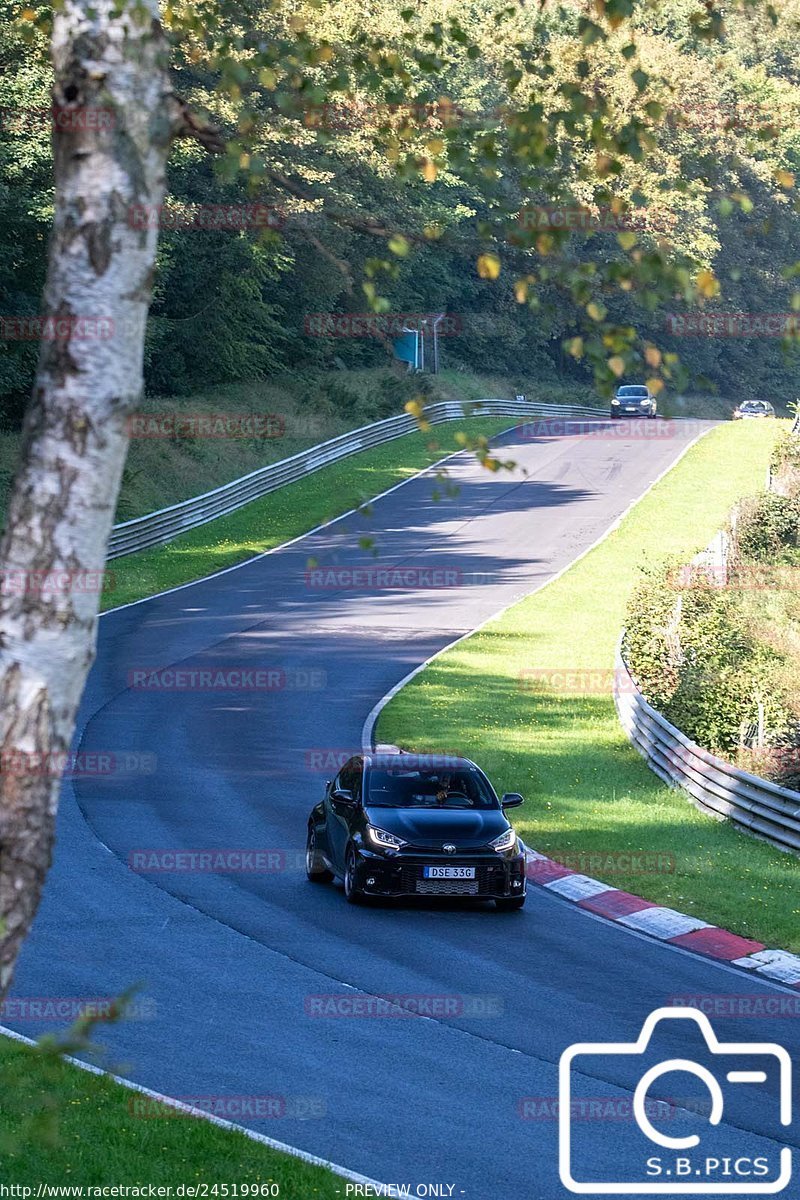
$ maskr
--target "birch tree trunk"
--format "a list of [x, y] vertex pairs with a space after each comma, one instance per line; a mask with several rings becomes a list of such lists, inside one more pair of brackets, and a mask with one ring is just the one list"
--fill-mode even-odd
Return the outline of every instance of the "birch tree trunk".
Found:
[[181, 119], [167, 76], [166, 47], [154, 1], [114, 5], [113, 0], [68, 0], [55, 12], [52, 53], [55, 71], [54, 104], [59, 116], [53, 134], [56, 198], [43, 315], [59, 319], [52, 330], [45, 327], [33, 397], [24, 425], [21, 460], [10, 499], [0, 553], [0, 996], [7, 992], [21, 945], [35, 914], [50, 861], [60, 781], [53, 763], [70, 746], [78, 705], [95, 650], [98, 602], [97, 577], [102, 571], [127, 449], [127, 419], [141, 393], [144, 332], [156, 251], [157, 227], [128, 220], [131, 206], [149, 206], [157, 213], [164, 197], [166, 156]]

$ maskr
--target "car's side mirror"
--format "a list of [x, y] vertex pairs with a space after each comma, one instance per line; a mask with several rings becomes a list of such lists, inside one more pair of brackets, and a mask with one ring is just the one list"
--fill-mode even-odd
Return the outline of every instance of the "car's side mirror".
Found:
[[347, 789], [335, 788], [332, 794], [332, 799], [336, 800], [345, 804], [354, 805], [355, 801], [351, 790]]
[[501, 803], [502, 809], [518, 807], [524, 803], [524, 799], [522, 795], [518, 793], [506, 793], [502, 796]]

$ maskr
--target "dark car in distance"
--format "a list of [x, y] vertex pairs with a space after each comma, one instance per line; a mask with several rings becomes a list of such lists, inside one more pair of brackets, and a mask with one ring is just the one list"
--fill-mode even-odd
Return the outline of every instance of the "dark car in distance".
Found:
[[617, 390], [614, 397], [611, 401], [610, 414], [611, 418], [628, 417], [640, 417], [655, 418], [657, 414], [657, 403], [656, 399], [645, 385], [622, 385]]
[[462, 758], [391, 751], [356, 755], [347, 761], [335, 779], [327, 782], [323, 799], [313, 808], [308, 821], [306, 866], [309, 881], [328, 882], [342, 878], [347, 901], [358, 904], [369, 897], [461, 897], [494, 901], [499, 910], [522, 909], [526, 895], [525, 852], [504, 812], [524, 802], [517, 792], [498, 797], [484, 773], [473, 762]]

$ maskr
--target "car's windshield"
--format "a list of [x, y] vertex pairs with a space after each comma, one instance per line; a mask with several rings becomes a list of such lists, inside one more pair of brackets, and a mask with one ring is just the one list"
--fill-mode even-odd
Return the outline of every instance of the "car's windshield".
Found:
[[743, 403], [740, 408], [744, 411], [761, 411], [766, 410], [767, 406], [766, 402], [749, 401]]
[[626, 386], [619, 387], [617, 394], [618, 397], [636, 398], [645, 397], [649, 394], [646, 387], [642, 386]]
[[392, 769], [371, 769], [368, 781], [368, 805], [377, 807], [408, 808], [488, 809], [498, 807], [498, 802], [477, 770], [465, 768], [439, 770], [400, 767]]

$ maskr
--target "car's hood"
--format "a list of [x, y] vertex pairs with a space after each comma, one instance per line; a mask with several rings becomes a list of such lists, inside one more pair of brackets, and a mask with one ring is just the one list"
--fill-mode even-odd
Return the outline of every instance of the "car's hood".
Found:
[[370, 823], [392, 833], [413, 845], [440, 850], [444, 843], [454, 843], [458, 848], [482, 846], [503, 833], [510, 825], [501, 809], [473, 810], [410, 808], [398, 809], [376, 806], [367, 806], [364, 813]]

